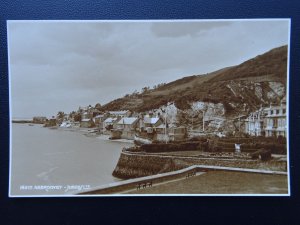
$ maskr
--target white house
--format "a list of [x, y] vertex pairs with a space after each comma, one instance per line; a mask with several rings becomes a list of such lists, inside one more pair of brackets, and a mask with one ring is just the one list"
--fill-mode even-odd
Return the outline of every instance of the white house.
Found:
[[270, 107], [264, 108], [262, 108], [259, 110], [251, 113], [245, 121], [245, 132], [250, 135], [255, 136], [264, 136], [269, 137], [274, 136], [279, 137], [277, 136], [282, 136], [286, 137], [286, 103], [286, 99], [285, 97], [281, 100], [281, 104], [278, 106], [270, 105]]
[[149, 133], [152, 133], [156, 127], [157, 127], [163, 123], [163, 121], [158, 117], [153, 117], [145, 116], [144, 118], [140, 120], [140, 126], [139, 124], [140, 128], [141, 128], [145, 130]]
[[116, 127], [117, 130], [122, 131], [122, 133], [121, 137], [123, 138], [130, 139], [134, 139], [134, 134], [135, 136], [136, 129], [138, 126], [139, 118], [135, 117], [125, 117], [123, 118], [122, 118], [117, 122]]
[[140, 120], [136, 117], [123, 117], [125, 118], [121, 118], [117, 123], [117, 129], [128, 131], [131, 131], [136, 129], [137, 128], [138, 120]]
[[265, 122], [265, 118], [267, 114], [267, 110], [266, 108], [262, 108], [252, 113], [245, 119], [245, 133], [246, 133], [252, 136], [264, 136], [265, 134], [264, 127]]
[[267, 108], [266, 123], [265, 131], [266, 137], [273, 136], [282, 136], [286, 137], [286, 133], [287, 125], [286, 127], [287, 122], [286, 117], [286, 98], [285, 98], [281, 100], [281, 105], [279, 106], [269, 106], [271, 107]]

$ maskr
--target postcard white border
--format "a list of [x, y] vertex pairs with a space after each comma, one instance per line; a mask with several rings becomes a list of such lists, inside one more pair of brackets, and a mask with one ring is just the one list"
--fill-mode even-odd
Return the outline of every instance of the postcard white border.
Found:
[[[154, 20], [6, 20], [7, 30], [7, 39], [8, 69], [9, 91], [9, 159], [9, 190], [8, 197], [12, 198], [16, 198], [57, 197], [155, 197], [166, 197], [170, 196], [181, 197], [200, 197], [204, 196], [213, 197], [242, 197], [291, 197], [290, 172], [290, 155], [289, 140], [290, 142], [289, 133], [289, 106], [290, 90], [289, 86], [290, 78], [290, 56], [291, 34], [291, 18], [246, 18], [244, 19], [168, 19], [160, 20], [162, 19]], [[74, 23], [114, 23], [118, 22], [122, 23], [131, 22], [141, 23], [152, 22], [212, 22], [215, 21], [260, 21], [288, 21], [289, 23], [288, 30], [289, 28], [288, 35], [289, 39], [288, 42], [287, 65], [287, 110], [286, 109], [287, 117], [287, 164], [288, 194], [104, 194], [82, 195], [37, 195], [15, 195], [11, 194], [11, 190], [12, 152], [12, 118], [11, 95], [11, 82], [10, 59], [9, 28], [9, 24], [14, 23], [26, 23], [30, 22], [35, 23], [55, 23], [59, 22]]]

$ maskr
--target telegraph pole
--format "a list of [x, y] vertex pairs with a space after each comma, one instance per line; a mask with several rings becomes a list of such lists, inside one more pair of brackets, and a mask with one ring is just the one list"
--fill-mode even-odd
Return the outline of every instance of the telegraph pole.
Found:
[[205, 129], [204, 128], [205, 121], [204, 120], [204, 111], [203, 110], [199, 110], [202, 112], [203, 116], [202, 120], [203, 124], [202, 130], [204, 134]]

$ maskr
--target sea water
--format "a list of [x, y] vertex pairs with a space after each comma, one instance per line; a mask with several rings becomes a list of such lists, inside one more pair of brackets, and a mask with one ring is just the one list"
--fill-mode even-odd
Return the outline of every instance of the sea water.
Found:
[[133, 145], [129, 143], [116, 142], [99, 138], [85, 136], [79, 132], [73, 132], [64, 130], [44, 128], [40, 125], [31, 126], [28, 124], [12, 124], [11, 149], [10, 193], [12, 196], [29, 195], [68, 195], [101, 185], [119, 181], [111, 175], [116, 165], [123, 147], [127, 147]]

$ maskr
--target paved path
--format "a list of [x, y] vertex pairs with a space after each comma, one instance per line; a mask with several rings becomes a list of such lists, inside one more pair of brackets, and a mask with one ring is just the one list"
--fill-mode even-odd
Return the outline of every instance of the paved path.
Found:
[[236, 196], [245, 195], [249, 196], [256, 195], [262, 196], [260, 195], [268, 196], [272, 195], [289, 196], [289, 186], [288, 177], [285, 175], [270, 174], [248, 173], [233, 171], [210, 171], [199, 176], [195, 176], [188, 179], [184, 179], [159, 185], [139, 190], [134, 190], [125, 195], [214, 195], [212, 196], [219, 195], [221, 196], [226, 195], [238, 195]]
[[[172, 180], [166, 181], [165, 182], [153, 183], [151, 187], [148, 187], [147, 185], [146, 189], [148, 189], [152, 187], [163, 185], [170, 183], [176, 182], [182, 180], [188, 179], [192, 177], [198, 176], [203, 174], [206, 172], [198, 172], [193, 176], [189, 177], [183, 176], [183, 177]], [[118, 194], [125, 194], [129, 193], [133, 191], [140, 191], [136, 188], [132, 189], [131, 189], [117, 193]], [[142, 188], [142, 186], [140, 190], [144, 190], [146, 188]]]

